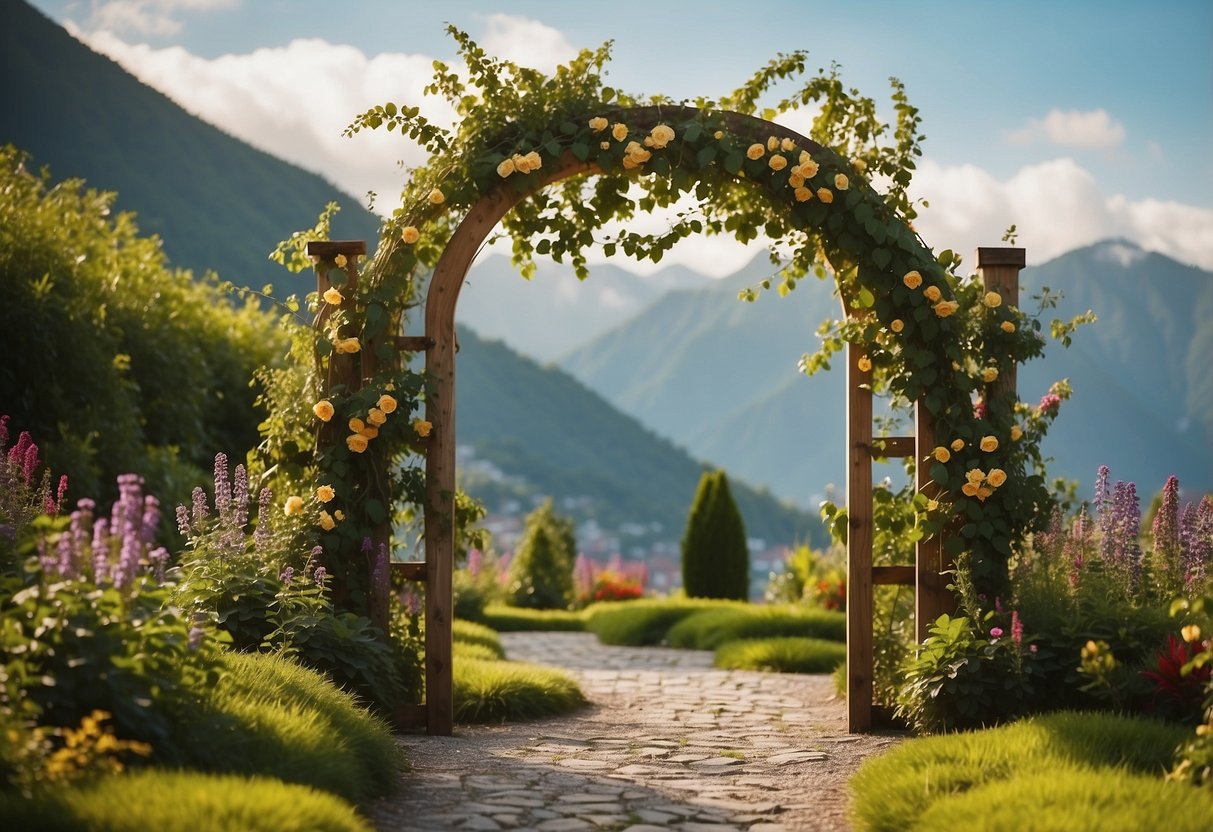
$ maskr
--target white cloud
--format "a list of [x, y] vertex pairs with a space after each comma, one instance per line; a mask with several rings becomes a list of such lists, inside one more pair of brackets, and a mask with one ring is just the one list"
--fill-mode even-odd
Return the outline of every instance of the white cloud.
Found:
[[540, 22], [526, 18], [496, 12], [487, 18], [488, 30], [481, 40], [481, 45], [487, 53], [523, 66], [541, 70], [546, 73], [554, 71], [558, 64], [567, 62], [577, 54], [577, 50], [572, 46], [561, 32]]
[[136, 33], [141, 35], [170, 36], [179, 33], [183, 25], [176, 15], [182, 11], [212, 11], [235, 7], [239, 0], [94, 0], [91, 6], [88, 22], [89, 29]]
[[1054, 145], [1087, 148], [1112, 148], [1121, 144], [1125, 136], [1125, 129], [1121, 123], [1112, 121], [1106, 110], [1100, 109], [1089, 111], [1064, 111], [1052, 108], [1043, 120], [1031, 119], [1027, 126], [1008, 135], [1008, 141], [1017, 144], [1028, 144], [1040, 140], [1046, 140]]

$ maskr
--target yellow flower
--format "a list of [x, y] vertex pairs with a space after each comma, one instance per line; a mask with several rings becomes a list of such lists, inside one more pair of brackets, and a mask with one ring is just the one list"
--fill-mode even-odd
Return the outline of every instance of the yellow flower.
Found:
[[794, 195], [797, 202], [805, 202], [813, 198], [813, 192], [808, 188], [803, 186], [795, 188]]
[[663, 124], [659, 124], [654, 127], [650, 133], [650, 137], [652, 140], [652, 146], [657, 149], [661, 149], [667, 146], [669, 142], [675, 138], [675, 131], [667, 125]]
[[327, 400], [321, 400], [314, 404], [312, 409], [315, 416], [321, 421], [326, 423], [331, 420], [334, 414], [334, 408], [331, 402]]
[[601, 141], [600, 144], [600, 149], [605, 150], [609, 150], [611, 145], [609, 141]]
[[430, 435], [432, 428], [432, 423], [424, 419], [417, 419], [412, 424], [413, 429], [418, 436], [424, 438]]
[[860, 158], [858, 158], [853, 160], [853, 166], [857, 172], [863, 173], [867, 169], [867, 165], [866, 161]]
[[326, 303], [335, 306], [340, 306], [344, 301], [344, 297], [338, 289], [330, 287], [323, 293], [323, 298]]
[[933, 306], [934, 310], [938, 317], [945, 318], [955, 313], [959, 307], [959, 303], [955, 301], [940, 301]]
[[615, 123], [612, 127], [612, 137], [617, 141], [622, 141], [628, 137], [628, 129], [625, 123]]
[[779, 138], [774, 136], [769, 136], [767, 143], [767, 148], [771, 151], [775, 151], [779, 148], [780, 144]]
[[872, 362], [866, 355], [859, 358], [857, 363], [858, 369], [862, 372], [869, 372], [872, 368]]
[[1006, 482], [1007, 476], [1006, 472], [1003, 469], [996, 468], [991, 469], [987, 477], [987, 483], [991, 486], [997, 488]]
[[778, 154], [773, 154], [768, 161], [768, 164], [771, 169], [775, 171], [779, 171], [783, 169], [787, 166], [787, 158]]
[[821, 202], [828, 204], [833, 202], [833, 193], [828, 188], [822, 187], [817, 190], [816, 194]]
[[287, 498], [284, 505], [284, 511], [287, 516], [291, 516], [301, 514], [304, 509], [304, 502], [302, 497], [296, 495]]
[[760, 143], [755, 143], [750, 145], [746, 154], [749, 159], [756, 160], [760, 158], [765, 154], [766, 148]]
[[847, 176], [841, 173], [840, 173], [835, 176], [834, 181], [835, 188], [838, 190], [847, 190], [849, 186], [849, 181]]
[[1000, 306], [1002, 302], [1001, 295], [993, 291], [985, 293], [983, 300], [984, 305], [989, 308], [996, 308]]
[[315, 493], [318, 500], [323, 503], [327, 503], [334, 499], [336, 494], [335, 489], [330, 485], [322, 485], [317, 488]]
[[804, 186], [805, 182], [804, 178], [797, 171], [794, 167], [793, 170], [789, 173], [788, 184], [794, 189]]
[[366, 425], [361, 418], [354, 417], [349, 420], [347, 424], [350, 431], [355, 433], [359, 433], [366, 428]]
[[348, 260], [344, 254], [337, 254], [334, 259], [334, 262], [337, 267], [343, 269], [347, 266]]
[[376, 438], [379, 434], [379, 430], [377, 426], [369, 425], [359, 432], [362, 436], [369, 440]]
[[349, 337], [351, 338], [340, 339], [333, 345], [336, 352], [340, 354], [353, 354], [357, 353], [362, 349], [358, 337]]
[[982, 378], [985, 383], [990, 383], [996, 380], [999, 374], [997, 368], [987, 367], [982, 370]]
[[780, 149], [784, 152], [792, 152], [795, 148], [795, 142], [790, 138], [784, 137], [780, 143]]
[[1000, 325], [1000, 327], [1004, 332], [1009, 333], [1013, 333], [1016, 329], [1015, 324], [1011, 321], [1003, 321]]
[[334, 529], [336, 524], [334, 518], [326, 511], [321, 511], [317, 523], [320, 527], [327, 531], [330, 531]]
[[438, 187], [431, 190], [428, 198], [430, 203], [436, 205], [442, 204], [445, 200], [445, 195]]
[[384, 394], [379, 399], [377, 403], [377, 407], [386, 414], [390, 414], [397, 409], [397, 400], [390, 395]]
[[1017, 441], [1022, 438], [1023, 432], [1021, 428], [1017, 425], [1013, 425], [1010, 430], [1010, 437], [1013, 441]]
[[927, 511], [930, 512], [937, 510], [939, 508], [939, 504], [938, 500], [934, 499], [928, 499], [926, 507]]
[[721, 139], [725, 136], [723, 130], [718, 130], [714, 132], [714, 137], [717, 141]]
[[385, 412], [376, 407], [370, 409], [367, 420], [372, 425], [379, 426], [384, 424], [387, 420], [387, 416]]
[[802, 150], [798, 158], [799, 165], [803, 165], [811, 161], [811, 157], [808, 151], [804, 151]]
[[972, 483], [979, 484], [986, 479], [986, 474], [981, 469], [975, 468], [966, 472], [966, 480]]
[[976, 496], [980, 500], [984, 502], [987, 498], [993, 494], [993, 489], [983, 486], [978, 488]]
[[961, 490], [963, 494], [970, 497], [977, 496], [980, 486], [974, 482], [970, 481], [962, 485]]
[[364, 436], [358, 433], [350, 434], [346, 439], [346, 443], [349, 450], [355, 453], [362, 453], [367, 449], [369, 440]]
[[899, 333], [903, 331], [904, 327], [904, 322], [900, 319], [895, 319], [891, 321], [889, 327], [891, 331], [895, 333]]
[[1194, 643], [1199, 641], [1201, 637], [1201, 628], [1196, 624], [1191, 624], [1184, 626], [1181, 630], [1181, 635], [1184, 641], [1190, 643]]
[[333, 514], [334, 518], [338, 521], [344, 521], [345, 515], [342, 510], [336, 510]]
[[532, 150], [523, 157], [522, 157], [525, 164], [525, 172], [530, 172], [539, 169], [542, 165], [542, 159], [540, 155], [537, 151]]
[[940, 301], [942, 296], [941, 291], [937, 286], [931, 285], [922, 290], [924, 295], [930, 302], [935, 303]]
[[589, 119], [588, 126], [595, 132], [600, 132], [605, 129], [606, 129], [609, 123], [605, 117], [600, 116]]
[[999, 441], [994, 435], [986, 435], [980, 440], [979, 447], [984, 452], [994, 452], [999, 446]]
[[819, 164], [811, 159], [804, 159], [805, 154], [802, 153], [802, 159], [798, 171], [806, 180], [811, 179], [819, 172]]
[[915, 289], [922, 284], [922, 278], [919, 272], [915, 270], [906, 273], [902, 278], [904, 285], [911, 289]]
[[409, 225], [402, 229], [401, 236], [403, 243], [410, 245], [415, 244], [419, 239], [419, 232], [417, 227]]
[[515, 172], [516, 166], [513, 158], [505, 158], [497, 167], [497, 172], [500, 177], [505, 178], [511, 175]]
[[947, 447], [937, 446], [932, 453], [932, 454], [936, 460], [942, 463], [946, 463], [951, 459], [951, 454]]
[[962, 439], [958, 438], [953, 440], [950, 444], [950, 446], [953, 451], [958, 452], [964, 449], [966, 442]]

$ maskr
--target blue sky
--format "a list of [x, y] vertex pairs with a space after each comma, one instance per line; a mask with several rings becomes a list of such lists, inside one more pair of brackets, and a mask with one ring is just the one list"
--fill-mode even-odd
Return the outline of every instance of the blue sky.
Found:
[[1198, 0], [1027, 2], [829, 2], [781, 0], [762, 2], [500, 2], [457, 0], [427, 2], [278, 0], [34, 0], [33, 5], [189, 109], [248, 141], [323, 174], [358, 196], [373, 188], [388, 207], [401, 179], [395, 161], [420, 162], [397, 142], [339, 139], [340, 128], [369, 104], [417, 98], [432, 58], [454, 58], [444, 24], [455, 23], [492, 50], [545, 69], [576, 49], [614, 40], [611, 83], [628, 91], [684, 97], [725, 94], [778, 52], [808, 49], [813, 67], [841, 63], [843, 80], [883, 103], [889, 75], [900, 78], [923, 118], [925, 157], [915, 191], [933, 202], [919, 226], [928, 242], [939, 248], [995, 244], [1007, 224], [1015, 221], [1033, 262], [1108, 236], [1124, 236], [1185, 261], [1213, 270], [1213, 2]]

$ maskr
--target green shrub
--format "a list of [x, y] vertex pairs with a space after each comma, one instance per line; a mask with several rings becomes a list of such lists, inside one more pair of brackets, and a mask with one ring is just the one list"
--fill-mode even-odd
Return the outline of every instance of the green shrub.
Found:
[[677, 621], [698, 611], [722, 603], [703, 599], [672, 598], [668, 599], [644, 599], [622, 602], [606, 602], [593, 604], [584, 611], [585, 628], [596, 635], [601, 643], [614, 645], [634, 646], [657, 645], [664, 643], [668, 631]]
[[11, 794], [0, 794], [0, 827], [12, 830], [42, 830], [46, 832], [147, 832], [231, 832], [366, 832], [370, 827], [357, 815], [353, 807], [330, 794], [266, 778], [207, 775], [189, 772], [149, 770], [98, 779], [89, 783], [40, 792], [31, 800]]
[[786, 673], [832, 673], [846, 658], [846, 646], [838, 642], [811, 638], [787, 637], [751, 639], [727, 642], [716, 649], [714, 665], [720, 668], [781, 672]]
[[540, 610], [495, 604], [484, 607], [482, 622], [498, 632], [537, 631], [581, 631], [585, 629], [585, 620], [581, 612], [565, 610]]
[[384, 792], [390, 787], [402, 761], [388, 724], [359, 707], [353, 696], [337, 689], [322, 676], [280, 656], [257, 654], [228, 654], [223, 661], [227, 671], [218, 684], [201, 690], [202, 701], [179, 731], [182, 754], [187, 765], [212, 772], [272, 776], [287, 782], [307, 785], [356, 801]]
[[471, 660], [491, 661], [503, 659], [500, 654], [483, 644], [456, 641], [452, 644], [454, 661]]
[[521, 663], [502, 661], [480, 661], [471, 659], [454, 662], [453, 669], [455, 720], [462, 723], [482, 723], [532, 719], [567, 712], [583, 705], [586, 701], [580, 689], [572, 678], [559, 670]]
[[729, 489], [727, 478], [723, 471], [705, 472], [701, 476], [689, 513], [682, 543], [682, 574], [684, 589], [688, 597], [698, 597], [746, 600], [749, 596], [749, 555], [743, 520]]
[[491, 628], [483, 624], [456, 619], [452, 623], [452, 638], [455, 643], [459, 643], [480, 646], [492, 652], [496, 658], [503, 658], [505, 654], [498, 633]]
[[544, 609], [567, 609], [575, 599], [572, 573], [576, 549], [571, 520], [556, 516], [549, 498], [526, 518], [523, 534], [509, 568], [509, 585], [507, 596], [510, 602], [517, 606]]
[[818, 638], [839, 641], [845, 641], [846, 622], [843, 614], [815, 608], [792, 606], [771, 607], [761, 606], [736, 605], [701, 610], [681, 619], [668, 630], [667, 641], [673, 647], [713, 650], [728, 642], [742, 639], [793, 636]]
[[[864, 763], [852, 779], [853, 813], [858, 828], [872, 832], [910, 829], [931, 805], [988, 783], [1001, 782], [1056, 770], [1090, 769], [1104, 773], [1116, 768], [1160, 778], [1170, 763], [1175, 748], [1186, 732], [1181, 728], [1152, 720], [1097, 713], [1062, 712], [1023, 720], [996, 729], [915, 739]], [[1030, 823], [1020, 828], [1035, 828]]]

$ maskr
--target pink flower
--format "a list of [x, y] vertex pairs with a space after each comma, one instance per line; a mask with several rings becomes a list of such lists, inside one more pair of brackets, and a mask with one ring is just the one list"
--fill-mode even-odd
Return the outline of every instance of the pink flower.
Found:
[[1005, 632], [999, 627], [993, 627], [990, 631], [990, 636], [995, 639], [1000, 638]]
[[1055, 394], [1049, 393], [1042, 397], [1040, 401], [1039, 408], [1042, 413], [1054, 413], [1059, 409], [1061, 402], [1061, 398]]
[[1011, 636], [1014, 643], [1018, 645], [1022, 644], [1023, 636], [1023, 626], [1017, 611], [1012, 611]]

